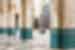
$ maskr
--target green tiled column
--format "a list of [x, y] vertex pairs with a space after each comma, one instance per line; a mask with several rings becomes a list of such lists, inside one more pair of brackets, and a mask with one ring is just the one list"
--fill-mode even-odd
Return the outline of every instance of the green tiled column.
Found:
[[32, 37], [32, 29], [30, 28], [21, 28], [21, 31], [20, 36], [22, 40], [29, 39], [33, 38]]

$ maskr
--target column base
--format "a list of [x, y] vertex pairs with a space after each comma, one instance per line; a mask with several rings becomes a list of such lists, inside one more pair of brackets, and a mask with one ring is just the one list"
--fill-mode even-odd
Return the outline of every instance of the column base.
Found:
[[16, 31], [15, 28], [6, 28], [6, 33], [8, 36], [15, 35], [16, 32], [14, 31]]
[[51, 46], [50, 44], [51, 48], [59, 48], [58, 39], [59, 38], [58, 35], [58, 28], [54, 28], [50, 30], [51, 32], [51, 38], [50, 42], [51, 40]]
[[23, 40], [27, 39], [31, 39], [32, 37], [32, 29], [30, 28], [21, 28], [20, 38]]
[[5, 34], [6, 33], [5, 28], [0, 28], [0, 34]]

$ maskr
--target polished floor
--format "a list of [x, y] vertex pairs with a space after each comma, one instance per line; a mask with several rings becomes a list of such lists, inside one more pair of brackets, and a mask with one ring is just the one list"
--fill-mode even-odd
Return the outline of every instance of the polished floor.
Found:
[[16, 32], [18, 33], [14, 36], [12, 36], [10, 37], [5, 34], [1, 34], [0, 37], [0, 50], [49, 50], [49, 46], [50, 48], [49, 43], [50, 43], [49, 38], [50, 38], [49, 35], [49, 31], [47, 30], [45, 34], [40, 33], [39, 31], [35, 30], [32, 35], [32, 39], [27, 39], [23, 41], [19, 39], [19, 32]]

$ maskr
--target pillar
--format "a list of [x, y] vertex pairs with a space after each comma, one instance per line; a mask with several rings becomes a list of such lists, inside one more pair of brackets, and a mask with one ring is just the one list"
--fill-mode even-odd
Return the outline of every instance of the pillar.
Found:
[[75, 0], [64, 0], [64, 14], [63, 12], [64, 17], [64, 21], [62, 22], [64, 22], [63, 27], [64, 31], [63, 29], [64, 42], [63, 40], [65, 50], [67, 49], [68, 50], [72, 50], [72, 48], [75, 48], [75, 38], [74, 40], [75, 36], [75, 18], [74, 20], [75, 16], [74, 18], [75, 15], [74, 10], [75, 12], [75, 7], [74, 6], [75, 2], [74, 4]]
[[7, 2], [7, 10], [6, 15], [7, 13], [7, 19], [6, 17], [7, 21], [7, 26], [6, 31], [8, 35], [14, 35], [15, 33], [15, 20], [16, 8], [16, 1], [14, 0], [7, 0], [6, 4]]
[[22, 18], [22, 22], [21, 25], [22, 23], [21, 33], [21, 37], [23, 40], [27, 39], [31, 39], [32, 37], [32, 20], [31, 22], [32, 18], [31, 12], [32, 14], [31, 9], [32, 11], [31, 7], [32, 9], [32, 0], [22, 0], [21, 3], [22, 8], [21, 6], [22, 10], [21, 8], [22, 12], [21, 10], [22, 14], [21, 18], [22, 16], [21, 20]]

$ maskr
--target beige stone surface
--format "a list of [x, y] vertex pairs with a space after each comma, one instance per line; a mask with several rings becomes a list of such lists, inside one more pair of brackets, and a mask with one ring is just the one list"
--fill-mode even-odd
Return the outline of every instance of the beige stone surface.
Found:
[[69, 28], [67, 27], [71, 28], [74, 28], [75, 26], [75, 5], [74, 7], [75, 3], [75, 0], [64, 0], [64, 13], [63, 11], [64, 15], [64, 28], [66, 27]]

